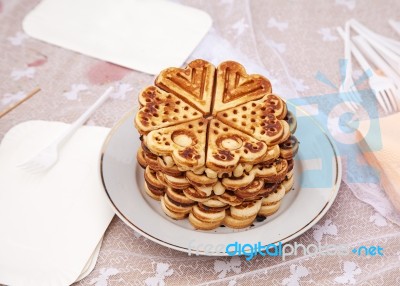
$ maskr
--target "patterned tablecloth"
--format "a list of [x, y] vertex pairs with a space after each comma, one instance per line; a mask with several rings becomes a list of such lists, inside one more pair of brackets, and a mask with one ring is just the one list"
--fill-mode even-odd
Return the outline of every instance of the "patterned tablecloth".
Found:
[[[346, 285], [350, 284], [369, 285], [400, 285], [400, 227], [376, 211], [374, 207], [357, 199], [346, 183], [342, 182], [338, 196], [332, 207], [317, 225], [294, 241], [304, 244], [343, 244], [353, 248], [363, 246], [382, 246], [383, 256], [349, 254], [345, 255], [292, 256], [283, 261], [281, 257], [257, 257], [248, 262], [242, 257], [195, 257], [160, 246], [141, 236], [115, 217], [106, 233], [95, 271], [76, 285], [191, 285], [198, 284], [223, 285]], [[214, 23], [212, 29], [191, 58], [202, 57], [217, 63], [230, 57], [241, 60], [251, 72], [260, 72], [270, 77], [276, 89], [286, 98], [311, 98], [337, 92], [336, 86], [340, 84], [339, 61], [343, 54], [343, 44], [335, 30], [336, 26], [344, 24], [346, 20], [354, 17], [373, 29], [391, 37], [398, 37], [388, 24], [387, 19], [399, 20], [400, 2], [395, 0], [381, 1], [334, 0], [324, 1], [234, 1], [230, 0], [206, 1], [178, 1], [202, 9], [213, 17]], [[1, 53], [0, 76], [0, 110], [21, 98], [35, 87], [40, 86], [42, 91], [0, 120], [0, 138], [13, 126], [27, 120], [38, 119], [71, 122], [81, 114], [107, 86], [115, 86], [116, 90], [109, 101], [94, 114], [87, 124], [111, 127], [117, 120], [136, 103], [138, 92], [145, 86], [151, 84], [153, 76], [126, 69], [44, 43], [28, 37], [22, 32], [21, 23], [25, 15], [37, 4], [38, 0], [0, 0], [0, 49]], [[344, 181], [350, 172], [354, 172], [353, 167], [345, 170]]]

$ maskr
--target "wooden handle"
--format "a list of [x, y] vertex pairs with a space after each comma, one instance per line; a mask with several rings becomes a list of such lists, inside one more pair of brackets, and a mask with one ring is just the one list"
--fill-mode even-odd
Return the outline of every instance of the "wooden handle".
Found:
[[22, 99], [14, 104], [13, 104], [7, 108], [3, 111], [0, 112], [0, 118], [1, 118], [13, 110], [21, 104], [29, 99], [34, 95], [40, 91], [41, 89], [38, 87], [37, 87], [34, 89], [29, 93]]

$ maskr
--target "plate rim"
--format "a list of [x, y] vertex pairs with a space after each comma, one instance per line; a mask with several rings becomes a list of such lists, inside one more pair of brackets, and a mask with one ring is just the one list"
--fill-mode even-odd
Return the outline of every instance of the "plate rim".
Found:
[[[99, 170], [104, 192], [107, 196], [109, 204], [117, 216], [128, 226], [150, 240], [160, 245], [186, 253], [191, 254], [191, 250], [187, 248], [164, 241], [144, 231], [128, 219], [117, 207], [111, 197], [107, 189], [103, 172], [103, 167], [105, 152], [110, 141], [113, 136], [121, 126], [124, 123], [133, 115], [137, 107], [133, 107], [122, 116], [114, 125], [110, 130], [102, 145], [99, 160]], [[301, 111], [306, 116], [310, 118], [318, 128], [323, 135], [325, 136], [331, 147], [334, 155], [336, 166], [336, 175], [329, 199], [321, 210], [314, 218], [301, 228], [284, 238], [270, 244], [275, 244], [280, 242], [283, 244], [296, 238], [308, 230], [313, 226], [325, 215], [332, 205], [338, 193], [341, 184], [342, 174], [342, 168], [341, 159], [338, 155], [338, 150], [331, 137], [311, 115], [300, 107], [288, 102], [286, 102], [294, 108]], [[196, 256], [200, 255], [209, 256], [228, 256], [227, 252], [207, 252], [199, 250], [195, 251]]]

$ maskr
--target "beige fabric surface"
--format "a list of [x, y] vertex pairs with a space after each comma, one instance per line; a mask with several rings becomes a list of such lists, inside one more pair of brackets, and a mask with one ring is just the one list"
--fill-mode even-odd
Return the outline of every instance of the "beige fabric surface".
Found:
[[[316, 226], [295, 240], [300, 243], [346, 244], [350, 247], [377, 245], [384, 247], [384, 256], [358, 256], [352, 253], [345, 256], [290, 257], [285, 261], [278, 257], [258, 257], [248, 262], [243, 258], [189, 257], [185, 254], [158, 245], [144, 238], [115, 217], [106, 233], [95, 271], [76, 285], [193, 285], [197, 284], [222, 285], [400, 285], [400, 227], [381, 215], [372, 206], [357, 199], [346, 184], [342, 183], [338, 196], [332, 207]], [[343, 54], [343, 46], [334, 28], [353, 17], [388, 36], [397, 37], [386, 21], [390, 18], [399, 21], [400, 2], [395, 0], [379, 1], [336, 0], [324, 1], [233, 1], [229, 0], [207, 1], [178, 1], [179, 2], [206, 10], [214, 20], [213, 29], [191, 57], [201, 56], [216, 63], [225, 58], [242, 59], [249, 71], [262, 73], [271, 78], [274, 87], [285, 98], [303, 97], [338, 92], [335, 88], [316, 80], [315, 76], [318, 71], [325, 74], [334, 86], [338, 86], [340, 81], [338, 60]], [[0, 120], [0, 138], [15, 124], [28, 120], [36, 119], [72, 122], [109, 86], [117, 87], [110, 100], [91, 117], [88, 124], [110, 127], [136, 103], [138, 92], [153, 81], [151, 76], [116, 66], [26, 37], [22, 32], [21, 23], [25, 15], [37, 4], [39, 0], [0, 0], [0, 110], [9, 105], [37, 86], [41, 87], [42, 91]], [[371, 185], [367, 183], [358, 185], [360, 192]], [[283, 60], [288, 71], [281, 66]]]

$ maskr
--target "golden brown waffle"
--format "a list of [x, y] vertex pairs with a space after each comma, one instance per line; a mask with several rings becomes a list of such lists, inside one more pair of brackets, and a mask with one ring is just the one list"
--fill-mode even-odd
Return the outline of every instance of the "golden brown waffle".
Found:
[[176, 201], [170, 197], [170, 196], [168, 192], [164, 195], [164, 203], [167, 208], [171, 211], [177, 213], [182, 213], [187, 214], [191, 212], [192, 208], [195, 204], [195, 202], [193, 201], [184, 203]]
[[192, 211], [189, 215], [189, 221], [195, 229], [202, 230], [212, 230], [222, 225], [222, 221], [206, 222], [201, 220], [195, 216], [193, 212]]
[[289, 111], [287, 111], [286, 117], [284, 119], [289, 125], [290, 133], [293, 134], [294, 134], [297, 128], [297, 120], [293, 113]]
[[218, 182], [218, 178], [210, 178], [205, 174], [195, 174], [195, 173], [191, 171], [187, 171], [186, 173], [186, 177], [191, 184], [198, 187], [212, 187]]
[[277, 159], [273, 164], [267, 165], [255, 165], [251, 170], [251, 171], [238, 178], [232, 177], [223, 178], [222, 183], [227, 189], [234, 190], [245, 187], [252, 183], [256, 178], [260, 178], [267, 182], [273, 183], [280, 182], [284, 179], [288, 170], [288, 164], [286, 160], [282, 159]]
[[146, 191], [153, 199], [160, 200], [160, 197], [164, 195], [166, 188], [163, 184], [160, 185], [161, 182], [157, 180], [157, 183], [152, 183], [155, 181], [153, 180], [149, 180], [145, 172], [145, 187]]
[[286, 178], [282, 183], [282, 184], [285, 189], [286, 193], [291, 192], [289, 191], [293, 188], [294, 182], [294, 176], [293, 176]]
[[278, 211], [278, 210], [280, 206], [281, 202], [280, 201], [276, 203], [271, 205], [262, 205], [258, 214], [259, 216], [263, 216], [266, 217], [271, 215]]
[[166, 200], [166, 196], [165, 194], [162, 198], [161, 196], [161, 207], [165, 214], [170, 217], [177, 220], [184, 219], [187, 217], [190, 212], [186, 211], [180, 212], [173, 211], [167, 207]]
[[231, 206], [230, 208], [231, 216], [234, 218], [242, 220], [250, 218], [255, 216], [259, 212], [261, 205], [261, 200], [253, 200], [255, 201], [250, 201], [244, 202], [240, 205], [236, 206]]
[[[231, 61], [221, 63], [216, 70], [213, 65], [203, 60], [194, 60], [185, 69], [175, 68], [169, 68], [161, 72], [154, 83], [158, 86], [152, 86], [145, 89], [139, 95], [140, 109], [135, 118], [135, 124], [140, 133], [145, 135], [145, 143], [152, 153], [158, 156], [170, 156], [181, 171], [195, 168], [198, 173], [207, 166], [216, 172], [220, 176], [230, 173], [234, 168], [231, 162], [217, 162], [218, 160], [232, 157], [211, 152], [209, 157], [203, 154], [216, 137], [214, 133], [228, 128], [230, 133], [242, 132], [250, 136], [251, 140], [257, 140], [272, 147], [287, 140], [290, 135], [290, 126], [284, 119], [287, 114], [286, 103], [278, 96], [273, 94], [270, 82], [265, 78], [259, 75], [248, 75], [243, 66], [238, 63]], [[187, 123], [196, 120], [204, 121], [204, 125], [201, 131], [203, 135], [195, 134], [202, 143], [205, 139], [203, 148], [198, 148], [197, 152], [191, 153], [192, 147], [182, 157], [173, 152], [177, 146], [173, 144], [169, 138], [160, 138], [166, 141], [156, 142], [152, 136], [159, 136], [166, 131], [170, 132], [169, 136], [177, 129], [185, 128], [186, 132], [190, 132]], [[250, 149], [252, 154], [241, 156], [241, 162], [249, 162], [253, 165], [263, 161], [258, 155], [254, 160], [250, 155], [256, 155], [262, 151]], [[215, 125], [206, 123], [217, 121], [211, 117], [217, 118], [226, 125], [222, 130], [216, 130]], [[218, 151], [224, 152], [230, 148], [235, 148], [235, 146], [225, 147]], [[293, 123], [293, 117], [288, 116], [287, 120]], [[156, 168], [155, 162], [150, 162], [152, 168]], [[201, 156], [197, 162], [193, 160], [196, 156]], [[156, 145], [169, 144], [170, 147]], [[236, 161], [238, 151], [233, 156]], [[196, 141], [192, 138], [191, 142]]]
[[184, 172], [180, 170], [173, 160], [174, 159], [170, 156], [163, 156], [157, 158], [157, 165], [159, 170], [164, 174], [172, 176], [178, 177], [184, 174]]
[[157, 172], [158, 175], [164, 183], [168, 186], [173, 188], [182, 190], [190, 187], [191, 185], [189, 181], [187, 179], [185, 175], [185, 174], [178, 176], [173, 176], [165, 174], [164, 175], [161, 171]]
[[178, 97], [170, 93], [168, 93], [154, 86], [150, 86], [141, 92], [139, 96], [139, 103], [141, 107], [135, 119], [135, 124], [140, 133], [145, 134], [153, 130], [201, 118], [202, 114], [197, 110], [186, 103]]
[[220, 64], [217, 69], [216, 76], [216, 83], [213, 108], [212, 113], [215, 114], [220, 111], [254, 100], [256, 100], [271, 92], [272, 88], [268, 79], [260, 75], [248, 75], [246, 72], [244, 67], [236, 62], [228, 61]]
[[208, 146], [206, 167], [218, 172], [231, 172], [237, 167], [238, 163], [249, 163], [256, 164], [261, 161], [267, 152], [267, 145], [263, 142], [253, 138], [215, 119], [210, 121], [208, 136]]
[[206, 119], [201, 118], [196, 120], [168, 127], [162, 128], [152, 131], [144, 137], [145, 144], [152, 153], [159, 156], [163, 155], [172, 157], [175, 163], [180, 167], [187, 169], [196, 169], [204, 166], [205, 162], [205, 153], [206, 139], [207, 123]]
[[285, 179], [282, 181], [282, 185], [284, 186], [287, 194], [293, 187], [294, 183], [294, 171], [293, 169], [287, 172]]
[[183, 192], [187, 198], [197, 202], [203, 202], [207, 201], [211, 198], [211, 194], [209, 194], [191, 187], [184, 189]]
[[137, 154], [137, 158], [136, 156], [138, 162], [140, 166], [144, 169], [147, 167], [147, 162], [145, 158], [145, 154], [141, 146], [138, 150]]
[[268, 149], [266, 156], [263, 159], [262, 163], [265, 164], [270, 164], [274, 162], [275, 160], [279, 158], [280, 154], [280, 150], [279, 145], [275, 145], [273, 146], [269, 146]]
[[287, 140], [279, 145], [280, 147], [280, 157], [288, 160], [293, 158], [297, 153], [299, 148], [299, 143], [297, 139], [294, 135], [291, 135], [288, 140]]
[[146, 162], [146, 165], [150, 167], [152, 170], [156, 171], [160, 170], [160, 168], [158, 160], [158, 156], [152, 153], [142, 141], [141, 148], [142, 151], [140, 151], [140, 148], [138, 152], [142, 152], [136, 156], [143, 156]]
[[198, 109], [203, 114], [208, 114], [211, 107], [215, 68], [213, 65], [206, 61], [198, 59], [189, 63], [185, 69], [175, 68], [167, 68], [160, 73], [156, 79], [155, 84], [159, 87], [176, 95], [182, 100]]
[[285, 122], [278, 119], [283, 119], [286, 115], [286, 105], [277, 95], [269, 94], [259, 100], [251, 101], [217, 113], [216, 117], [221, 121], [262, 141], [269, 145], [274, 145], [280, 142], [285, 133], [284, 126]]
[[161, 72], [155, 80], [155, 85], [144, 89], [139, 96], [140, 109], [135, 118], [135, 125], [141, 135], [142, 145], [137, 154], [137, 160], [145, 170], [145, 191], [152, 199], [161, 200], [161, 207], [165, 214], [174, 219], [188, 218], [195, 229], [209, 230], [223, 225], [234, 228], [242, 228], [250, 226], [258, 215], [263, 216], [271, 215], [278, 210], [282, 197], [294, 186], [293, 159], [298, 149], [297, 139], [292, 135], [297, 127], [296, 118], [287, 109], [286, 102], [273, 92], [269, 80], [259, 75], [249, 75], [241, 64], [230, 61], [221, 63], [217, 68], [203, 60], [194, 60], [185, 68], [169, 68]]
[[237, 192], [235, 192], [227, 190], [223, 194], [216, 196], [217, 199], [223, 203], [232, 206], [237, 206], [242, 204], [243, 203], [243, 199], [237, 195]]
[[257, 196], [261, 191], [264, 185], [264, 181], [261, 179], [254, 179], [251, 183], [246, 186], [242, 187], [239, 188], [235, 190], [235, 194], [241, 198], [243, 199], [247, 198], [251, 198]]
[[164, 191], [158, 189], [154, 189], [154, 187], [153, 187], [146, 182], [145, 181], [144, 187], [145, 191], [152, 199], [157, 200], [159, 201], [164, 195]]
[[228, 227], [236, 229], [240, 229], [245, 228], [250, 226], [256, 218], [256, 215], [253, 216], [245, 219], [237, 219], [231, 216], [230, 211], [228, 211], [227, 210], [226, 215], [223, 221], [223, 225], [224, 225]]
[[144, 176], [146, 183], [147, 183], [161, 190], [165, 191], [165, 185], [157, 176], [156, 171], [155, 171], [148, 166], [147, 166], [145, 170]]
[[285, 187], [281, 184], [275, 191], [269, 194], [264, 198], [261, 201], [261, 206], [258, 215], [263, 216], [267, 216], [271, 215], [277, 211], [279, 209], [280, 203], [284, 196], [286, 192]]
[[212, 196], [210, 199], [204, 202], [202, 202], [202, 204], [204, 207], [211, 208], [225, 209], [229, 207], [229, 204], [226, 203], [219, 200], [218, 197], [219, 196]]
[[293, 173], [288, 174], [283, 182], [273, 184], [265, 183], [261, 180], [255, 180], [246, 189], [250, 191], [243, 197], [238, 194], [243, 192], [242, 189], [233, 191], [227, 190], [220, 195], [211, 196], [190, 187], [181, 190], [170, 187], [169, 183], [158, 179], [156, 172], [147, 167], [145, 174], [145, 189], [148, 195], [154, 199], [161, 200], [161, 206], [165, 214], [174, 219], [183, 219], [189, 216], [190, 223], [197, 229], [208, 230], [216, 228], [222, 224], [229, 227], [236, 228], [243, 228], [251, 225], [257, 215], [262, 216], [273, 215], [279, 208], [281, 200], [287, 191], [287, 187], [291, 188], [293, 180]]

